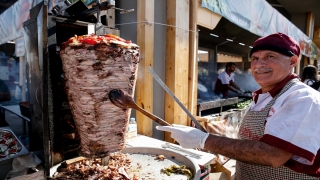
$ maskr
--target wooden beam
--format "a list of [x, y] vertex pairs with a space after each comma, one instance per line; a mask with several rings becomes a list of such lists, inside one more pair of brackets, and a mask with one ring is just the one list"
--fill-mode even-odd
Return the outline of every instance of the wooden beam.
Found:
[[[148, 74], [148, 66], [153, 67], [154, 43], [154, 24], [153, 26], [154, 18], [154, 0], [137, 0], [137, 21], [139, 22], [137, 28], [137, 43], [140, 47], [140, 61], [138, 73], [138, 77], [136, 87], [136, 103], [141, 107], [147, 111], [153, 113], [153, 78], [149, 72]], [[152, 123], [154, 122], [144, 115], [137, 111], [136, 117], [138, 129], [138, 133], [144, 135], [148, 136], [152, 136]]]
[[313, 41], [317, 46], [318, 47], [320, 47], [320, 26], [318, 26], [314, 28], [314, 32]]
[[201, 26], [205, 27], [209, 29], [213, 29], [215, 28], [222, 17], [222, 16], [209, 10], [209, 9], [202, 7], [201, 6], [201, 1], [203, 0], [197, 0], [197, 3], [193, 2], [191, 2], [195, 4], [194, 7], [197, 8], [197, 24]]
[[[320, 57], [320, 48], [319, 50], [320, 44], [320, 27], [318, 26], [319, 27], [315, 27], [314, 30], [313, 42], [316, 44], [317, 48], [317, 58], [316, 56], [317, 62], [316, 60], [314, 64], [317, 68], [319, 63]], [[318, 70], [320, 71], [320, 67]]]
[[[189, 89], [188, 85], [189, 57], [189, 6], [190, 0], [171, 0], [167, 2], [167, 24], [172, 26], [168, 26], [166, 30], [166, 81], [165, 79], [166, 84], [181, 102], [188, 108], [188, 93]], [[166, 93], [165, 102], [165, 119], [171, 124], [176, 124], [187, 125], [187, 115], [177, 103]], [[169, 133], [165, 133], [165, 141], [172, 141]]]
[[307, 20], [306, 31], [306, 35], [311, 39], [313, 39], [314, 33], [314, 29], [315, 17], [313, 13], [312, 12], [308, 12], [307, 15]]
[[[193, 115], [195, 118], [197, 111], [197, 96], [198, 88], [197, 90], [198, 80], [198, 29], [197, 25], [198, 17], [198, 2], [193, 0], [191, 0], [190, 3], [190, 21], [189, 28], [190, 26], [189, 39], [189, 76], [188, 81], [189, 79], [188, 85], [190, 90], [188, 96], [189, 103], [188, 104], [190, 111]], [[192, 119], [188, 118], [188, 124], [191, 124], [191, 120]]]
[[[306, 30], [305, 34], [312, 40], [314, 35], [314, 27], [315, 17], [313, 13], [312, 12], [308, 12], [307, 15], [307, 19]], [[304, 56], [302, 59], [303, 62], [301, 63], [303, 66], [303, 67], [309, 64], [311, 64], [310, 60], [309, 59], [311, 58]], [[303, 71], [301, 70], [303, 69], [299, 69], [299, 72]]]

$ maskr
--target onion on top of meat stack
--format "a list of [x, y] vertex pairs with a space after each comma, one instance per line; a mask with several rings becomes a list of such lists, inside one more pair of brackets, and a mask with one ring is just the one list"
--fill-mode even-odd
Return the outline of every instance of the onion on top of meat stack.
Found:
[[133, 96], [136, 82], [139, 59], [139, 46], [114, 35], [107, 34], [103, 36], [91, 35], [75, 36], [63, 43], [60, 53], [66, 84], [66, 91], [69, 103], [81, 141], [79, 154], [86, 157], [106, 157], [109, 153], [121, 150], [125, 147], [125, 135], [131, 111], [131, 109], [122, 109], [112, 104], [108, 97], [109, 91], [113, 89], [120, 89], [132, 96]]

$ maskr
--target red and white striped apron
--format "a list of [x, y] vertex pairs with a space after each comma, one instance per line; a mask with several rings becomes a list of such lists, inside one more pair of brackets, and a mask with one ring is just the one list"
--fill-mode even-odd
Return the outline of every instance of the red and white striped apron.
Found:
[[[267, 166], [246, 163], [237, 161], [236, 168], [236, 180], [314, 180], [312, 179], [318, 180], [319, 178], [296, 172], [286, 167], [282, 166], [275, 168]], [[248, 111], [246, 115], [242, 121], [239, 130], [239, 139], [248, 140], [258, 140], [264, 135], [265, 123], [268, 114], [270, 109], [278, 97], [282, 95], [286, 91], [296, 82], [299, 80], [293, 79], [286, 84], [279, 94], [274, 97], [266, 106], [263, 111]]]

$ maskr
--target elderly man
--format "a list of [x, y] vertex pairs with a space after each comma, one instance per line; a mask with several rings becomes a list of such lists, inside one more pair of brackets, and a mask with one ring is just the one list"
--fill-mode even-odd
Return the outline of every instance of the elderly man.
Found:
[[253, 76], [261, 88], [254, 92], [253, 101], [240, 125], [238, 139], [231, 139], [206, 133], [194, 128], [180, 125], [157, 127], [160, 130], [171, 132], [171, 137], [177, 140], [183, 148], [202, 148], [237, 160], [236, 171], [236, 179], [254, 180], [259, 179], [319, 179], [320, 175], [320, 127], [319, 123], [320, 111], [320, 97], [318, 92], [299, 81], [298, 76], [292, 73], [294, 68], [297, 64], [300, 53], [300, 49], [297, 42], [293, 38], [281, 33], [276, 33], [256, 40], [250, 54], [251, 60], [251, 68]]

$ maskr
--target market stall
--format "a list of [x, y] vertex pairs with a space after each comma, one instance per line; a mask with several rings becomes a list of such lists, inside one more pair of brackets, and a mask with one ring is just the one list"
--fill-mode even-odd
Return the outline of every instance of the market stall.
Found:
[[[91, 14], [115, 6], [111, 4], [102, 4], [99, 8], [95, 7], [91, 9], [83, 5], [80, 0], [72, 4], [64, 4], [67, 6], [65, 10], [71, 17], [59, 15], [59, 11], [49, 16], [46, 5], [41, 3], [30, 11], [34, 12], [28, 21], [24, 22], [24, 34], [26, 45], [27, 73], [28, 74], [29, 100], [31, 113], [30, 117], [31, 125], [30, 145], [34, 148], [43, 147], [43, 156], [45, 177], [53, 177], [53, 174], [60, 171], [65, 162], [81, 162], [78, 158], [83, 155], [95, 157], [101, 159], [100, 164], [102, 167], [105, 157], [113, 157], [114, 150], [106, 153], [86, 154], [82, 151], [85, 145], [90, 149], [99, 141], [89, 139], [91, 133], [87, 136], [90, 143], [84, 143], [85, 138], [80, 134], [86, 131], [79, 128], [79, 121], [76, 121], [77, 115], [72, 111], [77, 111], [70, 102], [70, 93], [78, 90], [67, 91], [74, 87], [66, 85], [65, 76], [69, 77], [62, 59], [61, 50], [66, 51], [62, 43], [67, 42], [70, 37], [78, 37], [93, 33], [98, 35], [109, 34], [119, 35], [119, 30], [100, 24], [97, 27], [98, 20], [94, 18], [90, 18]], [[200, 170], [199, 165], [207, 165], [216, 157], [210, 153], [200, 152], [207, 162], [198, 162], [198, 156], [190, 158], [185, 156], [182, 152], [160, 146], [165, 141], [158, 141], [157, 146], [155, 145], [150, 149], [139, 146], [131, 148], [129, 143], [123, 151], [133, 154], [144, 154], [144, 156], [137, 159], [143, 163], [149, 156], [146, 154], [155, 153], [154, 156], [165, 155], [165, 160], [175, 159], [180, 162], [176, 165], [188, 165], [191, 169], [194, 177], [198, 179], [200, 175]], [[162, 169], [172, 164], [152, 162], [151, 164], [155, 163], [158, 167]], [[121, 71], [126, 71], [126, 67], [121, 65], [116, 67], [112, 66], [113, 70], [119, 67]], [[133, 95], [134, 90], [134, 86], [130, 86], [126, 91]], [[111, 73], [105, 75], [110, 76], [117, 75], [118, 71]], [[123, 112], [120, 108], [115, 110], [120, 112], [118, 117], [122, 117], [121, 112]], [[130, 111], [126, 113], [126, 118], [130, 118]], [[83, 11], [79, 12], [79, 7], [83, 7]], [[130, 78], [130, 83], [134, 83], [134, 79]], [[126, 122], [121, 129], [127, 126]], [[129, 53], [135, 52], [131, 49]], [[111, 136], [104, 135], [106, 138]], [[111, 84], [117, 84], [116, 81]], [[99, 69], [98, 65], [95, 70]], [[117, 36], [109, 36], [113, 38]], [[120, 127], [122, 123], [118, 123]], [[81, 110], [77, 113], [82, 113]], [[157, 171], [152, 170], [152, 173]]]

